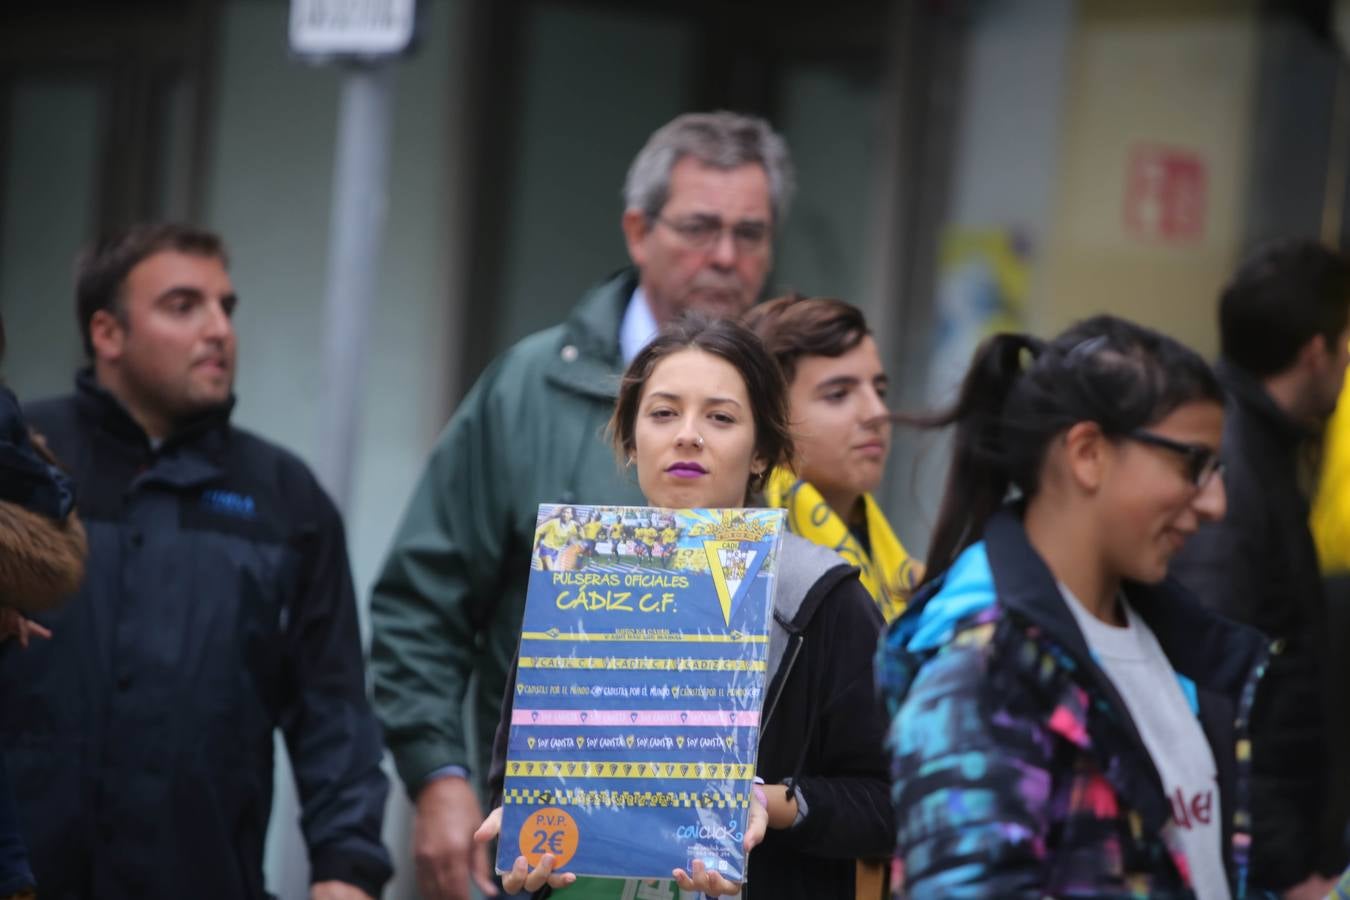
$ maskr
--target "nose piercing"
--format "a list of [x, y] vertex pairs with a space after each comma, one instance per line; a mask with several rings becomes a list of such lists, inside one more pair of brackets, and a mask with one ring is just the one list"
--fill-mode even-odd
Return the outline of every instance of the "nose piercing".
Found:
[[701, 435], [695, 437], [694, 443], [697, 448], [702, 449], [704, 445], [704, 441]]

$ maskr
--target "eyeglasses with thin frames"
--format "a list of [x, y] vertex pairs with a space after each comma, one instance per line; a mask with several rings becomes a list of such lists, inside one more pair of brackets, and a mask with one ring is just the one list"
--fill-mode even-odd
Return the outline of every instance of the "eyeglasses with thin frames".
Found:
[[694, 216], [686, 219], [672, 220], [658, 215], [653, 217], [655, 221], [671, 229], [694, 249], [704, 251], [712, 249], [720, 243], [724, 232], [730, 231], [736, 251], [743, 254], [759, 253], [767, 245], [770, 235], [770, 227], [767, 223], [758, 221], [742, 221], [729, 224], [714, 216]]
[[1204, 489], [1215, 476], [1221, 476], [1224, 469], [1223, 461], [1214, 450], [1206, 446], [1178, 441], [1147, 430], [1138, 429], [1127, 433], [1126, 438], [1177, 453], [1185, 458], [1187, 478], [1198, 489]]

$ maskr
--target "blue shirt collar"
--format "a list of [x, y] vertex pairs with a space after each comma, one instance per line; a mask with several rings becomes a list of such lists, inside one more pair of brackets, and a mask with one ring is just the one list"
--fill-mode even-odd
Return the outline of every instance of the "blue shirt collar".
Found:
[[624, 365], [627, 366], [633, 359], [655, 336], [659, 328], [643, 290], [640, 284], [633, 292], [622, 319], [619, 337], [620, 348]]

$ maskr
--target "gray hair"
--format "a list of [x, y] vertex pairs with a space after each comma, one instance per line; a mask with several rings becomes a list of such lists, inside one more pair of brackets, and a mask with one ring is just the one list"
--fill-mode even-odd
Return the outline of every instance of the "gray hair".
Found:
[[775, 223], [785, 220], [795, 185], [795, 174], [786, 142], [764, 119], [723, 111], [708, 113], [690, 113], [679, 116], [652, 134], [629, 168], [623, 189], [626, 208], [636, 209], [653, 218], [659, 215], [669, 197], [670, 172], [683, 157], [691, 157], [706, 166], [727, 170], [750, 164], [760, 164], [768, 177]]

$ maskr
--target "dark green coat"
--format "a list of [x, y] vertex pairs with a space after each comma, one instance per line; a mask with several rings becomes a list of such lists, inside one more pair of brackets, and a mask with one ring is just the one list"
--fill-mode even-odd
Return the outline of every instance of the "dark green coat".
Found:
[[[374, 700], [399, 772], [412, 796], [430, 771], [453, 764], [475, 769], [486, 763], [500, 712], [506, 672], [515, 650], [522, 616], [538, 503], [644, 504], [636, 483], [616, 462], [603, 431], [613, 407], [622, 366], [618, 337], [623, 313], [637, 283], [637, 273], [629, 268], [590, 291], [562, 324], [524, 338], [494, 361], [468, 393], [435, 445], [375, 587], [372, 602]], [[462, 708], [472, 673], [477, 673], [473, 702], [478, 746], [469, 747]]]

